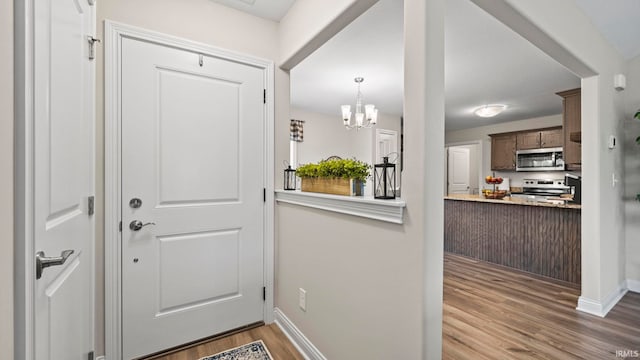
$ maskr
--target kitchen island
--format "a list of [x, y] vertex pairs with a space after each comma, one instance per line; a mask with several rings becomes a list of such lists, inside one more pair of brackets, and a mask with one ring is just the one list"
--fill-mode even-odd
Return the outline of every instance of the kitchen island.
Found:
[[444, 251], [473, 258], [572, 283], [580, 284], [581, 265], [580, 261], [581, 221], [580, 205], [534, 202], [516, 198], [507, 198], [500, 200], [486, 199], [480, 195], [451, 195], [445, 197], [445, 222]]

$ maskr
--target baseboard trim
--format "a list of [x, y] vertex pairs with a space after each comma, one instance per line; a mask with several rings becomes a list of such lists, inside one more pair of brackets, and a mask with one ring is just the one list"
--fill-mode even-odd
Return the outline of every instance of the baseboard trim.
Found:
[[275, 324], [280, 328], [287, 337], [293, 344], [306, 360], [327, 360], [326, 358], [311, 342], [293, 323], [277, 306], [274, 311]]
[[599, 302], [595, 300], [586, 298], [582, 296], [579, 297], [578, 303], [577, 310], [601, 317], [605, 317], [610, 310], [618, 303], [627, 292], [628, 286], [628, 281], [623, 281], [616, 289], [605, 298], [603, 302]]
[[640, 293], [640, 281], [636, 280], [627, 279], [626, 282], [626, 286], [628, 290], [636, 293]]

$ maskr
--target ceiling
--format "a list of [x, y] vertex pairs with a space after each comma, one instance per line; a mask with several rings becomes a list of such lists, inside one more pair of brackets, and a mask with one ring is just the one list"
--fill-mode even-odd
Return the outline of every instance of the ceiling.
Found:
[[[446, 130], [453, 130], [562, 113], [561, 99], [554, 92], [580, 87], [580, 79], [511, 30], [468, 0], [446, 0], [445, 58]], [[403, 0], [382, 0], [297, 66], [291, 72], [291, 102], [293, 107], [339, 116], [339, 104], [354, 104], [356, 89], [353, 78], [358, 75], [365, 78], [362, 88], [365, 103], [374, 103], [380, 112], [398, 116], [402, 115], [403, 73]], [[488, 103], [500, 103], [508, 105], [507, 111], [493, 118], [479, 118], [471, 112], [477, 107]]]
[[283, 18], [295, 1], [296, 0], [210, 0], [238, 10], [252, 14], [256, 16], [271, 20], [278, 22]]
[[594, 0], [575, 0], [576, 4], [581, 8], [586, 15], [590, 17], [592, 22], [599, 30], [608, 42], [612, 44], [624, 58], [628, 60], [640, 55], [640, 12], [640, 1], [636, 0], [616, 0], [612, 1]]
[[[561, 99], [554, 93], [580, 86], [580, 79], [511, 30], [468, 0], [446, 0], [445, 58], [446, 130], [454, 130], [562, 113]], [[355, 104], [356, 85], [353, 80], [356, 76], [364, 77], [362, 88], [365, 103], [373, 103], [383, 113], [400, 116], [402, 112], [403, 70], [403, 0], [381, 0], [291, 71], [291, 103], [293, 107], [333, 115], [338, 119], [340, 104]], [[640, 22], [635, 19], [640, 12], [640, 0], [574, 0], [608, 41], [627, 59], [640, 55]], [[211, 0], [268, 19], [279, 21], [296, 0]], [[508, 110], [493, 118], [479, 118], [471, 113], [474, 108], [489, 103], [500, 103], [508, 105]]]

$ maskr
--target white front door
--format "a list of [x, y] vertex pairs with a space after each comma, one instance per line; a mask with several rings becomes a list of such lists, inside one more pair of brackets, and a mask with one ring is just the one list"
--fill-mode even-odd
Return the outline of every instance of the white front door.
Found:
[[34, 2], [34, 162], [34, 227], [35, 249], [41, 260], [40, 276], [35, 282], [35, 359], [86, 360], [93, 348], [94, 334], [93, 315], [94, 293], [94, 219], [89, 210], [89, 197], [94, 196], [94, 101], [95, 93], [93, 60], [89, 60], [89, 36], [94, 34], [95, 10], [86, 0], [50, 0]]
[[264, 74], [262, 69], [153, 43], [125, 38], [122, 42], [122, 86], [121, 91], [122, 131], [122, 321], [123, 358], [128, 359], [149, 354], [263, 320], [263, 215], [265, 107], [263, 103]]
[[448, 150], [448, 194], [468, 194], [470, 190], [470, 149], [463, 147], [450, 147]]

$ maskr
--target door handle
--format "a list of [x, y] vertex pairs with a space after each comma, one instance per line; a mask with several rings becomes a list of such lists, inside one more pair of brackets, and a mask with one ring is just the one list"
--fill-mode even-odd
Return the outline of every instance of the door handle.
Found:
[[132, 221], [131, 221], [129, 226], [130, 230], [134, 231], [138, 231], [142, 229], [144, 227], [150, 225], [157, 225], [153, 222], [148, 222], [143, 224], [142, 221], [138, 220], [134, 220]]
[[40, 251], [36, 253], [36, 279], [40, 279], [42, 277], [42, 273], [45, 268], [53, 266], [58, 266], [64, 264], [70, 255], [74, 253], [74, 250], [63, 250], [60, 256], [56, 257], [46, 257], [44, 252]]

